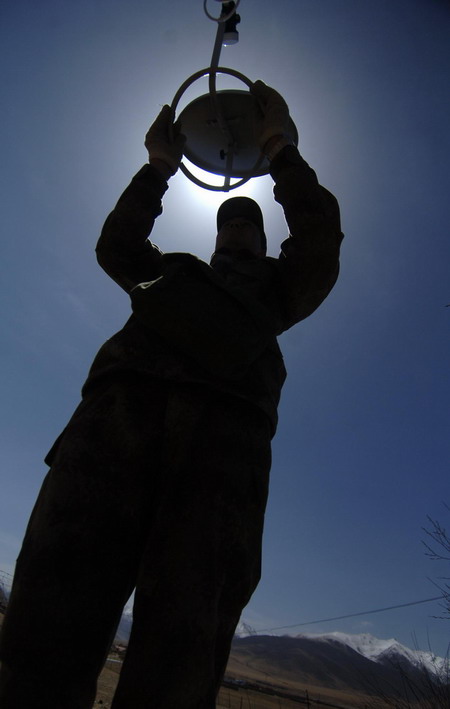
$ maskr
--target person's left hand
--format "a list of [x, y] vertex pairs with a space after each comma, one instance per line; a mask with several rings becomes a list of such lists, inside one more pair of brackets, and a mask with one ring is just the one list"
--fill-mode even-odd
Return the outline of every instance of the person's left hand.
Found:
[[183, 151], [186, 140], [186, 136], [181, 133], [181, 125], [177, 120], [172, 127], [173, 139], [171, 139], [170, 133], [170, 129], [172, 122], [172, 111], [170, 105], [164, 105], [160, 113], [151, 126], [145, 137], [145, 145], [149, 154], [149, 161], [162, 161], [168, 166], [171, 175], [175, 174], [179, 167], [183, 156]]

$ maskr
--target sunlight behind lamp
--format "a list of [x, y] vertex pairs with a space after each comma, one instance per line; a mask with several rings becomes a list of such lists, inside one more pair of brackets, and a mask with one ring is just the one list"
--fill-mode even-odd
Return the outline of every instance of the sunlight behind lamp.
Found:
[[[219, 65], [220, 47], [237, 43], [239, 36], [236, 28], [241, 18], [236, 12], [241, 0], [219, 0], [222, 4], [220, 17], [213, 17], [207, 10], [207, 0], [204, 0], [204, 13], [218, 24], [217, 32], [210, 66], [191, 75], [179, 88], [171, 104], [172, 114], [175, 118], [179, 102], [185, 91], [197, 80], [208, 75], [209, 93], [201, 96], [189, 103], [178, 116], [186, 139], [184, 154], [188, 160], [202, 170], [224, 178], [220, 186], [208, 183], [196, 177], [183, 161], [180, 166], [182, 173], [200, 187], [214, 191], [227, 191], [237, 188], [252, 178], [269, 174], [269, 161], [262, 152], [258, 141], [263, 115], [260, 103], [249, 90], [218, 90], [216, 86], [218, 75], [229, 75], [244, 83], [248, 89], [252, 90], [253, 82], [240, 72]], [[297, 145], [298, 135], [295, 126], [290, 118], [289, 133]], [[241, 178], [236, 182], [231, 181], [236, 178]]]

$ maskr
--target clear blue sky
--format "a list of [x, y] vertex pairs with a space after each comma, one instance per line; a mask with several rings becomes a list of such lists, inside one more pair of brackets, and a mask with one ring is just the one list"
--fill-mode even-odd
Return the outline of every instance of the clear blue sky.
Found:
[[[432, 581], [450, 570], [426, 559], [421, 543], [427, 514], [449, 524], [443, 501], [449, 502], [449, 390], [448, 363], [450, 339], [449, 143], [450, 9], [449, 0], [241, 0], [240, 44], [223, 50], [221, 63], [277, 88], [286, 98], [299, 131], [301, 152], [341, 203], [344, 238], [341, 277], [331, 296], [314, 315], [280, 338], [289, 374], [281, 404], [265, 536], [263, 579], [243, 617], [258, 630], [416, 601], [439, 595]], [[0, 570], [12, 571], [30, 511], [47, 468], [42, 459], [73, 411], [93, 356], [104, 340], [120, 328], [129, 314], [128, 298], [97, 266], [93, 252], [103, 221], [132, 176], [147, 159], [142, 139], [152, 120], [190, 74], [209, 65], [217, 26], [203, 15], [202, 0], [154, 2], [138, 0], [17, 0], [4, 3], [0, 12], [2, 227], [1, 367], [2, 371], [0, 541]], [[164, 251], [187, 250], [209, 260], [215, 236], [215, 212], [224, 195], [200, 190], [179, 173], [172, 181], [152, 237]], [[444, 654], [449, 636], [450, 621], [432, 619], [441, 612], [436, 602], [369, 616], [293, 629], [288, 632], [368, 632], [412, 646], [414, 633], [420, 647]], [[241, 190], [259, 200], [264, 212], [271, 256], [276, 255], [287, 230], [280, 207], [273, 202], [271, 178], [264, 176]], [[219, 3], [209, 0], [210, 11], [218, 12]]]

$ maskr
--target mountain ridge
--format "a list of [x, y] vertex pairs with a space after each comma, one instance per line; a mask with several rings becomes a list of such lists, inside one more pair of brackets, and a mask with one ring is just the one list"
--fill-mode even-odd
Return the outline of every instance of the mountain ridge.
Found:
[[428, 670], [412, 652], [395, 641], [391, 643], [373, 638], [372, 646], [377, 645], [380, 651], [377, 659], [371, 659], [352, 647], [333, 634], [321, 636], [259, 636], [235, 637], [226, 674], [242, 679], [248, 676], [254, 681], [279, 687], [286, 686], [299, 690], [309, 687], [352, 695], [379, 697], [387, 696], [402, 699], [412, 700], [417, 696], [426, 698], [438, 691], [443, 693], [448, 703], [432, 705], [442, 707], [450, 706], [450, 691], [448, 665], [444, 665], [444, 670], [440, 673]]
[[[418, 693], [433, 692], [434, 684], [448, 686], [446, 696], [450, 696], [450, 676], [448, 660], [434, 656], [431, 652], [426, 652], [405, 647], [394, 638], [380, 639], [368, 633], [352, 635], [338, 632], [321, 634], [279, 635], [267, 635], [249, 634], [246, 627], [240, 625], [234, 638], [226, 674], [227, 680], [248, 686], [275, 687], [285, 690], [303, 692], [308, 687], [320, 692], [329, 692], [344, 695], [405, 697], [409, 690], [412, 697], [415, 687]], [[131, 610], [123, 616], [118, 636], [124, 642], [131, 626]]]
[[[430, 651], [414, 650], [403, 645], [394, 638], [388, 639], [380, 639], [368, 633], [356, 634], [348, 634], [336, 631], [329, 633], [303, 633], [295, 635], [261, 635], [257, 633], [249, 633], [246, 627], [239, 625], [236, 631], [235, 640], [247, 637], [302, 638], [309, 639], [318, 643], [335, 642], [350, 648], [370, 661], [385, 663], [389, 658], [392, 663], [405, 661], [417, 668], [425, 668], [429, 673], [440, 674], [448, 667], [449, 659], [437, 656]], [[127, 608], [124, 612], [116, 636], [116, 641], [126, 643], [130, 635], [132, 620], [132, 608]]]
[[403, 645], [395, 638], [387, 639], [380, 639], [368, 633], [358, 634], [348, 634], [335, 631], [337, 632], [321, 634], [302, 634], [296, 637], [308, 637], [323, 642], [330, 640], [340, 642], [350, 647], [368, 659], [377, 662], [384, 662], [390, 659], [393, 661], [398, 660], [406, 660], [413, 665], [420, 668], [424, 668], [431, 673], [439, 675], [448, 665], [448, 659], [439, 657], [430, 651], [413, 650]]

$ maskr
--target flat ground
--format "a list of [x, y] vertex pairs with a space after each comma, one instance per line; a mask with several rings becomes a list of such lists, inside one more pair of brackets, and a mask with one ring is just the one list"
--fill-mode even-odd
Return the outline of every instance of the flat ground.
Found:
[[[278, 685], [272, 688], [280, 694], [275, 695], [268, 694], [241, 686], [223, 686], [219, 694], [216, 709], [299, 709], [303, 707], [322, 709], [386, 709], [386, 705], [382, 702], [377, 703], [373, 698], [315, 686], [280, 681]], [[111, 654], [99, 679], [95, 709], [109, 709], [115, 687], [117, 683], [121, 665], [114, 660], [120, 659], [118, 655]], [[253, 683], [256, 678], [246, 675], [242, 670], [228, 673], [240, 679], [247, 680]], [[296, 700], [292, 700], [279, 695], [288, 694], [293, 696]], [[229, 669], [233, 668], [234, 662], [231, 656], [229, 665]]]
[[[252, 690], [223, 687], [219, 695], [217, 709], [299, 709], [299, 703], [261, 694]], [[108, 661], [99, 679], [98, 688], [95, 708], [109, 709], [115, 687], [117, 683], [120, 670], [120, 664], [114, 663]]]

